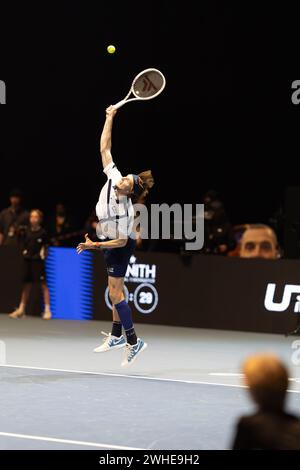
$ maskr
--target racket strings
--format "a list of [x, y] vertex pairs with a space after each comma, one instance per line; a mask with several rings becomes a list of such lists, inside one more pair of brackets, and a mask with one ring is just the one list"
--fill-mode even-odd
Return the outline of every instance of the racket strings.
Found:
[[155, 71], [146, 72], [138, 77], [136, 81], [134, 82], [133, 87], [133, 92], [137, 97], [142, 98], [150, 98], [156, 95], [161, 92], [164, 87], [164, 78], [159, 72]]

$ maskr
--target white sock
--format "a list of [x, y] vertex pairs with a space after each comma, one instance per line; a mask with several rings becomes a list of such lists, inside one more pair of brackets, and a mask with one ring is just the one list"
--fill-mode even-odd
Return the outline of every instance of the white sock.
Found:
[[51, 313], [50, 310], [50, 304], [45, 304], [45, 313]]

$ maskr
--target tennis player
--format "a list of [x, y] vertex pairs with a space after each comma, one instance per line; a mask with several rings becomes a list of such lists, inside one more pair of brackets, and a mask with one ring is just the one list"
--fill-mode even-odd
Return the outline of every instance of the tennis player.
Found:
[[[124, 279], [130, 258], [135, 248], [135, 236], [133, 232], [134, 218], [134, 209], [131, 198], [134, 197], [138, 198], [146, 196], [154, 181], [150, 170], [137, 175], [129, 174], [123, 177], [113, 161], [111, 151], [112, 129], [114, 116], [118, 110], [111, 106], [106, 109], [106, 119], [100, 141], [100, 146], [103, 168], [108, 180], [101, 190], [99, 200], [96, 206], [96, 213], [99, 220], [97, 228], [97, 236], [101, 241], [92, 242], [86, 233], [84, 242], [79, 244], [77, 248], [78, 254], [87, 249], [99, 249], [103, 251], [107, 268], [108, 278], [109, 294], [112, 305], [112, 311], [113, 321], [111, 333], [107, 334], [102, 332], [106, 336], [103, 343], [93, 351], [97, 352], [104, 352], [125, 347], [125, 358], [121, 364], [123, 366], [130, 366], [147, 346], [143, 340], [137, 337], [133, 324], [131, 308], [125, 300], [124, 291]], [[125, 337], [121, 332], [124, 327]]]

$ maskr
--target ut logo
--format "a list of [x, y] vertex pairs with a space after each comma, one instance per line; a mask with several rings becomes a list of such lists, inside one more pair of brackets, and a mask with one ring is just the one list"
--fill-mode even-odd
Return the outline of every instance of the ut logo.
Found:
[[[267, 287], [264, 304], [265, 308], [269, 311], [282, 312], [288, 309], [290, 305], [291, 301], [292, 294], [296, 293], [300, 294], [300, 290], [300, 285], [286, 284], [284, 290], [281, 302], [274, 302], [274, 295], [276, 287], [276, 284], [272, 283], [268, 283]], [[294, 312], [300, 312], [300, 295], [296, 297], [297, 300], [294, 307]]]
[[0, 80], [0, 104], [6, 104], [6, 86], [4, 81]]

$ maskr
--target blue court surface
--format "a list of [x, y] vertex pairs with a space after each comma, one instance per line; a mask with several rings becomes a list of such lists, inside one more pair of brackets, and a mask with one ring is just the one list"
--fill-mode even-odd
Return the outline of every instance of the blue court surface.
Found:
[[298, 365], [292, 363], [296, 337], [287, 338], [283, 336], [145, 325], [137, 325], [138, 332], [149, 344], [147, 349], [130, 369], [120, 368], [123, 350], [100, 354], [93, 353], [93, 349], [99, 342], [101, 330], [109, 331], [109, 323], [91, 321], [85, 322], [56, 321], [44, 322], [38, 318], [10, 319], [5, 315], [0, 315], [1, 338], [0, 349], [1, 365], [0, 370], [2, 399], [0, 405], [0, 449], [195, 449], [230, 449], [235, 423], [239, 416], [252, 411], [253, 407], [242, 384], [239, 368], [244, 357], [251, 352], [274, 351], [282, 357], [291, 370], [290, 391], [288, 395], [288, 409], [300, 415], [300, 373]]

